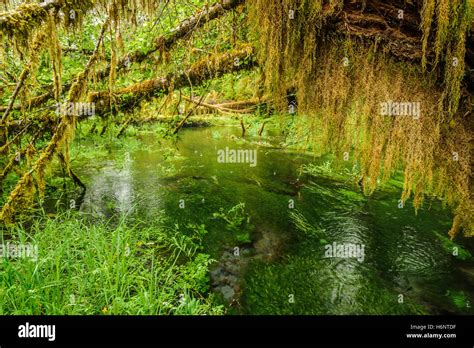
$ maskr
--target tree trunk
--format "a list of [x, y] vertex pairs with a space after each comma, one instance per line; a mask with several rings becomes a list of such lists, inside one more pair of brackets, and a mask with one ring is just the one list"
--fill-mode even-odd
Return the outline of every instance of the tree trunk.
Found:
[[[401, 60], [411, 61], [415, 63], [420, 63], [422, 58], [422, 32], [420, 28], [421, 21], [420, 12], [423, 4], [422, 0], [409, 1], [399, 0], [393, 0], [379, 1], [375, 0], [357, 1], [345, 1], [342, 10], [327, 19], [327, 29], [342, 34], [358, 37], [366, 40], [379, 42], [391, 55]], [[464, 81], [468, 91], [474, 91], [474, 46], [472, 37], [474, 36], [474, 22], [468, 38], [466, 42], [466, 75]], [[427, 57], [433, 56], [433, 51], [428, 48]]]

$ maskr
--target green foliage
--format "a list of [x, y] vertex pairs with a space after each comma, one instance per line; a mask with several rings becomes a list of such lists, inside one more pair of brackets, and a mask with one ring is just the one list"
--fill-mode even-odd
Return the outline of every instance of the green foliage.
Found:
[[299, 170], [299, 174], [308, 174], [312, 176], [319, 176], [323, 175], [330, 176], [333, 174], [332, 164], [331, 161], [327, 161], [320, 165], [319, 165], [312, 163], [302, 165]]
[[36, 223], [29, 234], [20, 228], [15, 229], [9, 242], [30, 243], [37, 246], [39, 253], [37, 261], [25, 258], [0, 260], [0, 314], [7, 314], [219, 314], [223, 312], [222, 307], [213, 305], [212, 296], [207, 296], [208, 284], [208, 266], [212, 261], [207, 254], [184, 251], [186, 242], [170, 236], [158, 227], [143, 228], [128, 226], [123, 222], [114, 227], [104, 223], [89, 224], [81, 221], [72, 215]]
[[439, 233], [435, 232], [435, 234], [440, 240], [442, 245], [446, 252], [454, 256], [459, 259], [464, 261], [465, 260], [471, 259], [472, 257], [471, 253], [460, 245], [454, 242], [450, 239], [444, 236]]
[[320, 226], [316, 227], [310, 224], [308, 220], [305, 218], [303, 214], [297, 211], [291, 211], [290, 214], [290, 218], [293, 223], [299, 232], [305, 237], [315, 238], [315, 239], [319, 240], [321, 244], [325, 244], [324, 243], [326, 236], [327, 238], [325, 229]]
[[220, 208], [218, 212], [213, 213], [213, 218], [221, 218], [227, 222], [227, 228], [232, 231], [238, 231], [241, 226], [245, 223], [249, 223], [250, 219], [245, 212], [245, 203], [241, 202], [227, 211], [225, 212], [224, 208]]
[[229, 231], [235, 233], [236, 240], [243, 243], [247, 243], [251, 241], [250, 234], [253, 228], [250, 222], [250, 215], [245, 212], [245, 203], [240, 203], [230, 209], [226, 212], [224, 208], [220, 208], [218, 212], [213, 212], [213, 217], [216, 218], [223, 219], [227, 224], [226, 226]]
[[446, 293], [446, 295], [449, 299], [457, 308], [461, 310], [465, 310], [467, 307], [469, 303], [468, 297], [466, 295], [463, 291], [459, 291], [449, 290]]

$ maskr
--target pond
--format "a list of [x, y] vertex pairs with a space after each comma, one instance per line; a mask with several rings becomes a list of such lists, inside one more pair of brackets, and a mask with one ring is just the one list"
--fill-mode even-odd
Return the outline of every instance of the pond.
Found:
[[[210, 270], [210, 287], [233, 314], [419, 314], [472, 313], [474, 269], [467, 250], [459, 249], [445, 237], [450, 227], [452, 216], [439, 202], [428, 200], [416, 215], [411, 203], [400, 207], [400, 183], [393, 181], [367, 198], [344, 170], [331, 168], [327, 159], [283, 149], [280, 145], [284, 138], [276, 132], [266, 131], [263, 137], [249, 135], [244, 139], [240, 138], [240, 128], [217, 126], [181, 130], [177, 142], [166, 141], [156, 134], [148, 133], [139, 137], [136, 144], [125, 152], [112, 149], [107, 159], [94, 158], [73, 166], [88, 187], [84, 196], [77, 200], [78, 209], [87, 216], [139, 216], [144, 222], [165, 219], [170, 226], [176, 225], [205, 230], [204, 251], [216, 259]], [[318, 171], [310, 175], [301, 171], [303, 165], [317, 165]], [[94, 148], [94, 143], [82, 143], [82, 149]]]

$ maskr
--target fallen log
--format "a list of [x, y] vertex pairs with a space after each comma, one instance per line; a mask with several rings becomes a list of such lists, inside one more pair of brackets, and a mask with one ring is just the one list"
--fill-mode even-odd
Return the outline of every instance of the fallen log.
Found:
[[96, 104], [96, 113], [102, 113], [110, 110], [111, 101], [121, 110], [127, 110], [139, 105], [142, 100], [148, 99], [161, 93], [168, 93], [172, 90], [179, 89], [188, 86], [194, 86], [199, 85], [207, 80], [221, 76], [226, 73], [229, 73], [245, 69], [249, 69], [256, 64], [253, 58], [254, 47], [246, 45], [226, 53], [209, 56], [195, 63], [187, 70], [175, 76], [171, 75], [148, 80], [117, 90], [112, 93], [108, 91], [91, 92], [89, 95], [89, 102]]
[[236, 101], [232, 101], [220, 103], [217, 106], [224, 108], [231, 109], [238, 109], [255, 107], [262, 104], [263, 103], [269, 98], [267, 97], [263, 97], [261, 98], [253, 98], [248, 100]]
[[230, 114], [243, 113], [248, 114], [253, 112], [253, 110], [251, 109], [234, 109], [222, 107], [222, 104], [210, 104], [184, 96], [183, 99], [190, 102], [197, 104], [197, 105], [226, 114]]

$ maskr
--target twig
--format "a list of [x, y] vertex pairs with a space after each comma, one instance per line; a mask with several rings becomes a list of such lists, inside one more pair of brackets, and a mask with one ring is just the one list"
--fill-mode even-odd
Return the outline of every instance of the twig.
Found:
[[190, 117], [194, 110], [195, 109], [199, 106], [204, 98], [204, 95], [203, 95], [200, 100], [195, 106], [194, 108], [189, 111], [185, 117], [178, 125], [173, 132], [173, 134], [177, 134], [179, 130], [180, 130], [187, 120]]

